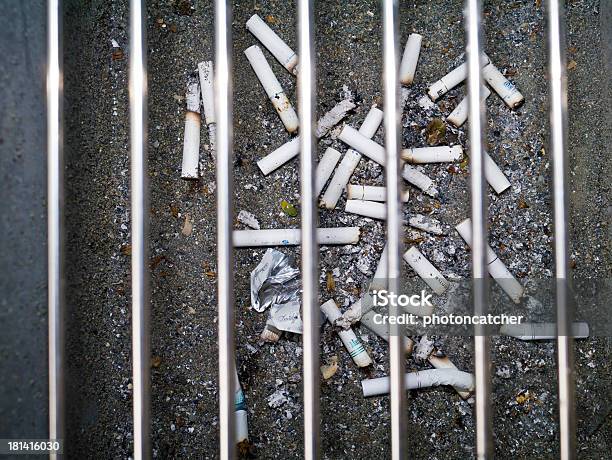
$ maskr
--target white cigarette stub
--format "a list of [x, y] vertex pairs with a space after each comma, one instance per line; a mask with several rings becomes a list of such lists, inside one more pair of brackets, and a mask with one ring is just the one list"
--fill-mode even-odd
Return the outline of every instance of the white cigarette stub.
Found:
[[490, 63], [482, 69], [483, 78], [493, 89], [511, 109], [517, 109], [524, 101], [524, 97], [515, 86], [508, 80], [502, 74], [493, 63]]
[[237, 373], [236, 371], [234, 380], [235, 388], [235, 422], [236, 438], [237, 444], [248, 439], [248, 422], [245, 399], [238, 377]]
[[[490, 246], [487, 244], [487, 266], [489, 273], [506, 293], [515, 303], [519, 303], [524, 291], [523, 287], [514, 277], [502, 261], [498, 257]], [[456, 230], [470, 247], [472, 244], [472, 238], [471, 219], [468, 218], [456, 226]]]
[[[428, 358], [429, 363], [436, 369], [453, 369], [457, 370], [457, 368], [448, 357], [445, 356], [439, 357], [435, 355], [436, 351], [435, 348]], [[471, 391], [462, 390], [462, 389], [458, 387], [454, 387], [454, 388], [460, 396], [464, 400], [468, 399], [471, 395]]]
[[414, 79], [415, 72], [419, 57], [422, 39], [421, 35], [414, 33], [409, 35], [400, 65], [399, 76], [401, 84], [408, 85], [412, 83]]
[[298, 56], [264, 21], [262, 18], [255, 14], [246, 23], [246, 27], [271, 53], [289, 72], [295, 75], [297, 74], [297, 68]]
[[435, 293], [439, 295], [443, 294], [449, 285], [448, 281], [446, 279], [439, 271], [417, 248], [413, 246], [404, 253], [404, 259], [411, 267]]
[[[433, 101], [435, 101], [466, 79], [468, 70], [467, 62], [464, 62], [439, 80], [432, 84], [428, 89], [428, 94]], [[483, 54], [481, 58], [481, 66], [487, 65], [490, 61], [488, 57]]]
[[[410, 390], [443, 385], [449, 385], [467, 391], [472, 391], [474, 388], [474, 376], [469, 373], [452, 369], [432, 369], [421, 371], [413, 372], [405, 374], [405, 386], [406, 390]], [[374, 379], [367, 379], [362, 381], [362, 388], [364, 397], [383, 395], [388, 394], [390, 390], [390, 380], [388, 376]]]
[[[301, 229], [266, 229], [264, 230], [235, 230], [233, 233], [233, 242], [235, 247], [260, 247], [283, 246], [299, 245], [301, 241]], [[359, 241], [360, 231], [359, 227], [338, 227], [334, 228], [317, 228], [318, 243], [321, 245], [340, 245], [355, 244]]]
[[[520, 340], [528, 341], [541, 340], [552, 340], [557, 338], [557, 329], [555, 323], [524, 323], [512, 325], [503, 325], [500, 329], [500, 334], [514, 337]], [[589, 338], [589, 325], [585, 322], [577, 322], [571, 324], [571, 334], [573, 338]]]
[[490, 156], [487, 152], [483, 152], [484, 154], [484, 161], [485, 177], [487, 181], [497, 194], [501, 193], [510, 187], [510, 182], [495, 162]]
[[366, 156], [379, 164], [384, 166], [385, 162], [385, 151], [384, 147], [377, 143], [350, 126], [346, 125], [342, 130], [338, 138], [360, 153]]
[[443, 235], [444, 233], [439, 221], [430, 217], [419, 214], [409, 217], [409, 225], [418, 229], [437, 235]]
[[355, 109], [356, 105], [352, 99], [344, 99], [338, 103], [322, 116], [317, 122], [315, 133], [315, 138], [321, 138], [324, 136], [346, 116], [351, 110]]
[[415, 148], [403, 149], [401, 153], [401, 158], [406, 161], [414, 164], [433, 163], [461, 161], [464, 149], [459, 145], [454, 146], [442, 146]]
[[200, 136], [201, 114], [191, 111], [187, 111], [185, 118], [184, 141], [181, 178], [186, 179], [198, 179], [199, 156]]
[[[459, 127], [463, 125], [468, 118], [469, 108], [468, 99], [466, 95], [449, 115], [446, 120], [454, 125], [454, 126]], [[485, 100], [489, 97], [491, 93], [489, 89], [485, 86], [483, 86], [482, 91], [482, 99]]]
[[354, 200], [349, 199], [346, 203], [345, 211], [348, 212], [375, 219], [386, 220], [386, 204], [372, 201]]
[[198, 69], [200, 81], [203, 110], [209, 134], [209, 143], [212, 157], [216, 159], [216, 119], [215, 112], [214, 89], [214, 76], [213, 61], [205, 61], [198, 64]]
[[[365, 367], [372, 364], [372, 360], [352, 329], [338, 331], [338, 335], [355, 363], [359, 367]], [[341, 318], [342, 315], [337, 305], [332, 298], [320, 306], [321, 311], [326, 315], [328, 321], [333, 325], [337, 319]]]
[[315, 193], [317, 197], [320, 194], [328, 180], [341, 157], [341, 153], [330, 147], [328, 147], [317, 165], [316, 172], [316, 184]]
[[402, 172], [402, 177], [408, 182], [415, 186], [421, 190], [426, 194], [432, 197], [437, 197], [439, 192], [434, 185], [433, 181], [426, 175], [415, 168], [409, 165], [404, 165]]
[[[335, 172], [321, 200], [320, 205], [329, 209], [334, 209], [343, 191], [350, 179], [361, 158], [361, 154], [350, 148], [346, 153]], [[375, 107], [372, 107], [366, 116], [358, 132], [369, 138], [373, 137], [375, 133], [378, 129], [383, 119], [383, 112]]]
[[387, 244], [385, 244], [377, 265], [371, 284], [370, 282], [369, 291], [386, 289], [387, 285], [387, 248]]
[[[382, 202], [386, 202], [386, 187], [382, 186], [369, 186], [348, 184], [347, 199], [352, 200], [361, 200]], [[402, 191], [401, 198], [402, 202], [407, 202], [409, 199], [409, 190]]]
[[192, 78], [190, 75], [190, 80], [187, 86], [186, 97], [186, 105], [187, 111], [191, 111], [193, 112], [200, 113], [200, 85], [196, 78]]
[[294, 109], [275, 75], [272, 70], [259, 46], [253, 45], [245, 50], [244, 52], [264, 89], [285, 127], [289, 133], [295, 132], [298, 128], [298, 118]]

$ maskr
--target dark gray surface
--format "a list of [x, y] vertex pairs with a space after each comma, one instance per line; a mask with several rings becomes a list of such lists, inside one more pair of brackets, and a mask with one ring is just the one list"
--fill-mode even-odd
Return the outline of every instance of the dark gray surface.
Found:
[[2, 272], [0, 276], [0, 438], [46, 438], [48, 434], [46, 283], [46, 177], [45, 162], [46, 156], [44, 82], [46, 47], [46, 2], [36, 0], [25, 3], [18, 0], [0, 1], [0, 115], [0, 200], [2, 207], [0, 222], [0, 252], [2, 259]]

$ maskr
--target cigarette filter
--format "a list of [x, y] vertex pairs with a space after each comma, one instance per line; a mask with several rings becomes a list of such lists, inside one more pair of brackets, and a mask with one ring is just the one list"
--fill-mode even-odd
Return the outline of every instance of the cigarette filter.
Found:
[[[284, 246], [299, 245], [301, 241], [301, 233], [300, 229], [266, 229], [264, 230], [234, 230], [233, 235], [233, 242], [235, 247], [251, 247]], [[321, 228], [317, 229], [318, 244], [322, 245], [338, 245], [355, 244], [359, 241], [360, 231], [359, 227], [339, 227], [335, 228]]]
[[[489, 273], [499, 285], [515, 303], [520, 303], [520, 299], [524, 292], [524, 288], [513, 276], [502, 261], [497, 256], [489, 245], [487, 245], [487, 266]], [[471, 219], [468, 218], [456, 226], [456, 230], [470, 247], [472, 242], [471, 223]]]
[[[389, 324], [381, 324], [374, 322], [373, 317], [376, 312], [370, 311], [362, 315], [361, 322], [362, 324], [371, 331], [388, 342], [390, 333], [389, 332]], [[414, 342], [411, 338], [407, 337], [405, 339], [405, 351], [406, 355], [410, 355], [412, 352], [414, 346]]]
[[449, 285], [448, 281], [445, 278], [425, 257], [417, 248], [413, 246], [404, 253], [404, 259], [411, 267], [425, 282], [435, 293], [439, 295], [443, 294]]
[[[439, 357], [435, 355], [435, 348], [428, 358], [429, 363], [436, 369], [453, 369], [458, 370], [457, 368], [448, 357], [444, 356], [443, 357]], [[464, 390], [459, 387], [454, 387], [454, 388], [460, 396], [464, 400], [468, 399], [471, 395], [471, 391]]]
[[318, 164], [316, 170], [316, 186], [315, 193], [317, 197], [320, 194], [336, 166], [342, 154], [329, 146]]
[[408, 182], [415, 186], [421, 190], [426, 194], [432, 197], [437, 197], [439, 192], [434, 185], [433, 181], [426, 175], [415, 168], [409, 165], [404, 165], [402, 172], [402, 177]]
[[281, 338], [282, 332], [271, 324], [269, 319], [259, 337], [265, 342], [272, 343], [276, 342]]
[[409, 217], [409, 225], [418, 229], [437, 235], [443, 235], [444, 233], [439, 221], [429, 217], [419, 214]]
[[357, 106], [352, 99], [344, 99], [338, 103], [331, 109], [327, 112], [317, 121], [317, 125], [315, 131], [315, 138], [321, 138], [324, 136], [345, 117], [352, 110]]
[[[369, 186], [349, 184], [348, 187], [347, 198], [350, 200], [361, 200], [382, 202], [386, 202], [386, 187], [382, 186]], [[409, 198], [409, 190], [403, 191], [401, 196], [402, 202], [407, 202]]]
[[239, 443], [248, 439], [248, 423], [245, 399], [238, 377], [237, 372], [235, 374], [235, 402], [236, 442]]
[[[372, 364], [372, 360], [352, 329], [338, 331], [338, 335], [355, 363], [359, 367], [365, 367]], [[332, 298], [319, 307], [326, 317], [332, 326], [336, 320], [342, 317], [342, 315], [337, 305], [333, 299]]]
[[369, 290], [379, 290], [386, 289], [387, 285], [387, 253], [388, 251], [387, 244], [385, 244], [377, 265], [372, 282], [370, 283]]
[[245, 50], [244, 52], [251, 65], [264, 89], [285, 127], [289, 133], [295, 132], [298, 128], [298, 117], [286, 94], [283, 89], [268, 63], [262, 51], [257, 45], [253, 45]]
[[487, 181], [497, 194], [499, 194], [506, 190], [511, 185], [509, 181], [501, 170], [495, 162], [490, 156], [487, 152], [483, 152], [484, 156], [484, 163], [485, 177]]
[[[514, 325], [510, 324], [501, 326], [500, 330], [500, 334], [514, 337], [520, 340], [528, 341], [541, 340], [552, 340], [557, 338], [557, 329], [555, 323], [523, 323]], [[589, 325], [585, 322], [576, 322], [571, 325], [572, 337], [580, 339], [589, 337]]]
[[189, 81], [187, 85], [186, 98], [186, 105], [187, 111], [191, 111], [193, 112], [200, 113], [200, 85], [195, 76], [190, 76]]
[[507, 79], [502, 74], [493, 63], [490, 63], [482, 69], [483, 78], [493, 89], [511, 109], [517, 109], [524, 101], [524, 97], [515, 86]]
[[209, 143], [212, 157], [216, 160], [216, 120], [215, 111], [214, 88], [214, 74], [213, 61], [205, 61], [198, 64], [198, 69], [200, 81], [203, 110], [209, 134]]
[[191, 111], [187, 111], [185, 118], [184, 141], [182, 164], [182, 170], [181, 177], [184, 179], [197, 179], [198, 177], [199, 154], [200, 138], [200, 134], [201, 114]]
[[[466, 95], [449, 115], [446, 120], [454, 125], [454, 126], [459, 127], [463, 125], [468, 118], [469, 106], [468, 99]], [[490, 90], [485, 86], [482, 89], [482, 100], [486, 100], [491, 94]]]
[[[350, 179], [361, 158], [361, 154], [350, 148], [346, 153], [335, 172], [321, 200], [320, 205], [329, 209], [334, 209], [343, 191]], [[378, 129], [383, 119], [383, 112], [373, 106], [368, 113], [361, 126], [358, 132], [368, 138], [372, 137]]]
[[[474, 376], [469, 373], [452, 369], [431, 369], [422, 371], [413, 372], [405, 374], [405, 386], [406, 390], [417, 389], [442, 385], [448, 385], [459, 388], [466, 391], [473, 391], [474, 387]], [[389, 376], [379, 378], [362, 380], [362, 386], [364, 397], [383, 395], [388, 394], [390, 390], [390, 385]]]
[[415, 72], [419, 57], [422, 39], [421, 35], [414, 33], [409, 35], [404, 51], [400, 66], [399, 77], [401, 84], [408, 85], [412, 83], [414, 78]]
[[384, 166], [385, 162], [385, 151], [384, 147], [378, 144], [355, 129], [350, 126], [346, 125], [342, 130], [338, 138], [360, 153], [366, 156], [379, 164]]
[[375, 219], [386, 220], [386, 204], [372, 201], [352, 200], [348, 199], [346, 203], [345, 211], [348, 212]]
[[290, 73], [297, 75], [297, 68], [298, 56], [263, 20], [262, 18], [255, 14], [246, 23], [246, 27], [270, 52]]
[[444, 146], [428, 147], [403, 149], [401, 153], [401, 158], [410, 163], [416, 164], [429, 163], [452, 162], [461, 160], [463, 152], [463, 148], [459, 145], [453, 146]]
[[[458, 85], [466, 79], [468, 70], [467, 66], [467, 62], [464, 62], [439, 80], [432, 84], [428, 89], [428, 94], [434, 102], [453, 88]], [[481, 66], [486, 66], [491, 61], [484, 53], [481, 57]]]

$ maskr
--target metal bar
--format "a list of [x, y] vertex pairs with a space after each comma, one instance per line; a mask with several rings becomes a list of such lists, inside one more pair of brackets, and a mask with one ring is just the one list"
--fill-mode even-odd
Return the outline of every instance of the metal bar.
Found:
[[232, 23], [231, 1], [216, 0], [215, 5], [215, 71], [217, 135], [217, 173], [216, 177], [217, 201], [218, 297], [218, 308], [219, 328], [218, 332], [219, 360], [220, 459], [233, 459], [236, 453], [234, 412], [235, 376], [234, 313], [233, 276], [234, 257], [232, 240], [233, 206], [232, 170], [233, 164], [233, 142], [232, 37], [231, 33]]
[[567, 161], [567, 81], [566, 77], [564, 24], [563, 9], [558, 0], [549, 0], [548, 5], [550, 96], [550, 115], [553, 199], [554, 237], [554, 247], [556, 286], [555, 298], [556, 302], [558, 331], [557, 346], [558, 365], [560, 458], [565, 460], [576, 457], [574, 414], [574, 389], [572, 348], [573, 342], [570, 331], [571, 318], [568, 291], [569, 274], [568, 272], [567, 195], [566, 167]]
[[[63, 189], [63, 81], [61, 0], [49, 0], [47, 15], [48, 30], [47, 71], [47, 186], [48, 262], [48, 307], [49, 399], [49, 439], [63, 439], [65, 435], [64, 380], [64, 318], [63, 259], [62, 251], [63, 235], [63, 227], [62, 223], [64, 198]], [[57, 454], [51, 454], [50, 458], [57, 458]]]
[[147, 159], [147, 81], [146, 8], [143, 0], [130, 0], [130, 52], [129, 75], [131, 174], [131, 239], [132, 251], [131, 255], [132, 299], [132, 346], [133, 392], [134, 452], [134, 460], [151, 458], [150, 437], [150, 333], [149, 329], [150, 311], [148, 261], [148, 221], [149, 217]]
[[[399, 293], [399, 287], [402, 252], [402, 214], [400, 194], [400, 151], [401, 147], [400, 136], [399, 82], [398, 77], [399, 67], [398, 18], [399, 12], [397, 0], [383, 0], [382, 10], [383, 18], [383, 56], [385, 150], [387, 202], [387, 271], [389, 283], [389, 292]], [[404, 362], [405, 358], [404, 335], [399, 325], [393, 325], [389, 339], [390, 357], [391, 428], [391, 457], [395, 460], [404, 459], [406, 451], [405, 433], [406, 423], [406, 413], [404, 375]], [[391, 305], [390, 315], [399, 315], [398, 305]]]
[[[469, 134], [471, 173], [471, 187], [472, 255], [473, 298], [475, 315], [484, 315], [488, 309], [489, 292], [486, 259], [487, 235], [486, 221], [487, 217], [486, 188], [484, 173], [484, 148], [485, 106], [481, 103], [482, 81], [480, 58], [482, 50], [481, 19], [481, 5], [479, 0], [467, 0], [465, 22], [468, 71]], [[492, 430], [492, 414], [490, 396], [491, 389], [490, 374], [490, 340], [484, 327], [477, 325], [474, 329], [476, 400], [476, 443], [477, 457], [483, 459], [493, 457]]]
[[316, 235], [318, 212], [315, 202], [315, 166], [316, 142], [314, 134], [315, 124], [316, 90], [316, 71], [314, 35], [314, 2], [310, 0], [298, 0], [298, 54], [300, 58], [298, 77], [298, 104], [300, 132], [301, 226], [302, 308], [303, 324], [304, 422], [304, 456], [306, 460], [311, 460], [319, 457], [320, 438], [319, 389], [319, 360], [320, 348], [319, 339], [320, 315], [318, 301], [318, 249]]

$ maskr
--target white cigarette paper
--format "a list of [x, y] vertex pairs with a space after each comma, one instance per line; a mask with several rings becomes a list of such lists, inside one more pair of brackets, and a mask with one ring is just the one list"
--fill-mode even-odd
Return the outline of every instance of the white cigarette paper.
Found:
[[[301, 229], [266, 229], [264, 230], [234, 230], [233, 235], [233, 242], [235, 247], [260, 247], [283, 246], [299, 245], [301, 241]], [[319, 245], [340, 245], [355, 244], [359, 241], [360, 231], [359, 227], [339, 227], [335, 228], [317, 228], [317, 237]]]
[[290, 73], [297, 75], [297, 68], [298, 56], [264, 21], [262, 18], [255, 14], [246, 23], [246, 27], [270, 52]]
[[316, 167], [316, 178], [315, 195], [317, 196], [320, 194], [328, 180], [341, 157], [341, 153], [330, 147], [328, 147]]
[[[469, 105], [467, 96], [466, 95], [449, 115], [446, 120], [454, 125], [454, 126], [459, 127], [464, 124], [468, 117], [469, 109]], [[483, 86], [482, 91], [482, 100], [486, 100], [491, 94], [490, 90], [485, 86]]]
[[275, 109], [288, 132], [293, 134], [298, 128], [298, 118], [296, 113], [280, 83], [274, 74], [263, 53], [256, 44], [243, 51], [247, 58]]
[[[361, 319], [361, 323], [372, 332], [388, 342], [390, 334], [388, 324], [382, 324], [376, 323], [373, 319], [375, 312], [369, 311], [364, 313]], [[411, 355], [414, 345], [414, 341], [406, 336], [405, 341], [405, 352], [407, 355]]]
[[[449, 385], [467, 391], [473, 391], [474, 387], [474, 376], [469, 373], [452, 369], [431, 369], [422, 371], [413, 372], [405, 374], [405, 389], [408, 390], [444, 385]], [[388, 376], [374, 379], [367, 379], [362, 381], [362, 388], [364, 397], [383, 395], [388, 394], [390, 390], [390, 380]]]
[[[503, 325], [500, 329], [500, 334], [514, 337], [520, 340], [528, 341], [541, 340], [552, 340], [557, 338], [557, 331], [555, 323], [524, 323], [513, 325]], [[571, 325], [571, 334], [573, 338], [581, 339], [589, 337], [589, 325], [585, 322], [576, 322]]]
[[187, 111], [185, 118], [184, 140], [181, 177], [184, 179], [198, 179], [200, 135], [201, 114], [191, 111]]
[[[361, 158], [361, 154], [353, 149], [349, 149], [346, 153], [335, 172], [320, 202], [320, 206], [329, 209], [334, 209], [343, 191], [350, 179]], [[372, 107], [366, 116], [358, 132], [369, 138], [373, 137], [382, 122], [383, 116], [383, 112], [375, 107]]]
[[493, 63], [490, 63], [482, 69], [482, 74], [483, 78], [511, 109], [517, 109], [524, 101], [524, 97], [515, 86], [508, 80], [502, 74]]
[[409, 217], [409, 225], [418, 229], [437, 235], [443, 235], [444, 233], [439, 221], [432, 218], [419, 214]]
[[[258, 161], [257, 164], [264, 175], [267, 175], [299, 154], [299, 138], [295, 137]], [[350, 100], [346, 99], [337, 104], [319, 120], [315, 134], [318, 139], [325, 136], [333, 126], [344, 118], [349, 111], [355, 108], [355, 104]]]
[[214, 88], [214, 76], [213, 61], [205, 61], [198, 64], [198, 69], [200, 81], [203, 110], [209, 134], [209, 143], [212, 157], [216, 160], [216, 118], [215, 111]]
[[[502, 261], [498, 257], [490, 246], [487, 244], [487, 266], [489, 273], [495, 280], [506, 294], [516, 303], [520, 303], [520, 300], [524, 292], [524, 288], [514, 277]], [[456, 229], [460, 235], [471, 248], [472, 240], [471, 219], [468, 218], [456, 226]]]
[[377, 265], [371, 284], [370, 282], [369, 291], [386, 289], [387, 285], [387, 250], [388, 252], [387, 244], [385, 244]]
[[414, 79], [415, 72], [419, 57], [422, 39], [421, 35], [414, 33], [409, 35], [404, 51], [400, 66], [399, 77], [401, 84], [408, 85], [412, 83]]
[[362, 134], [357, 130], [346, 124], [342, 130], [338, 137], [338, 138], [363, 155], [366, 156], [379, 164], [384, 166], [385, 162], [385, 151], [384, 147]]
[[[386, 187], [382, 186], [369, 186], [348, 184], [347, 199], [352, 200], [361, 200], [382, 202], [386, 202]], [[409, 199], [409, 191], [407, 189], [401, 193], [401, 198], [402, 202], [407, 202]]]
[[[366, 367], [372, 364], [372, 360], [352, 329], [338, 331], [338, 335], [355, 363], [359, 367]], [[337, 305], [333, 299], [330, 300], [321, 305], [320, 308], [325, 315], [332, 326], [333, 326], [336, 320], [342, 317], [342, 315]]]
[[234, 385], [235, 383], [235, 419], [236, 441], [238, 443], [248, 439], [248, 421], [245, 400], [243, 392], [238, 377], [237, 372], [235, 372]]
[[483, 152], [484, 158], [484, 167], [485, 177], [487, 181], [497, 194], [501, 193], [510, 187], [510, 182], [495, 162], [490, 156], [487, 152]]
[[386, 204], [372, 201], [354, 200], [349, 199], [346, 203], [345, 211], [348, 212], [375, 219], [386, 220]]
[[459, 161], [462, 159], [463, 149], [459, 144], [455, 146], [442, 146], [415, 148], [403, 149], [401, 153], [401, 158], [409, 163], [418, 164], [430, 163], [451, 162]]
[[404, 253], [404, 259], [419, 276], [435, 293], [439, 295], [443, 294], [450, 284], [440, 272], [417, 248], [413, 246]]
[[[432, 84], [428, 89], [428, 94], [434, 102], [453, 88], [458, 85], [466, 79], [468, 70], [467, 62], [464, 62], [439, 80]], [[484, 53], [481, 57], [481, 67], [489, 64], [490, 60]]]
[[415, 186], [421, 190], [426, 194], [432, 197], [437, 197], [439, 193], [432, 180], [426, 175], [415, 168], [409, 165], [404, 165], [402, 171], [402, 175], [403, 179]]
[[[457, 368], [448, 357], [444, 356], [443, 357], [439, 357], [435, 355], [436, 351], [435, 348], [428, 358], [429, 363], [436, 369], [453, 369], [458, 370]], [[464, 400], [468, 399], [471, 395], [471, 391], [462, 390], [460, 387], [454, 387], [454, 388], [460, 396]]]
[[191, 76], [187, 85], [186, 98], [185, 97], [187, 111], [195, 112], [200, 114], [200, 85], [197, 80]]

